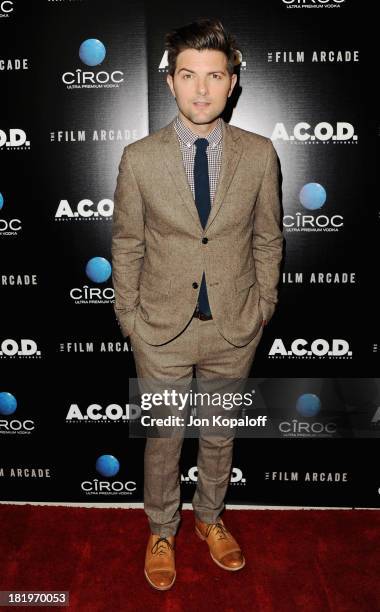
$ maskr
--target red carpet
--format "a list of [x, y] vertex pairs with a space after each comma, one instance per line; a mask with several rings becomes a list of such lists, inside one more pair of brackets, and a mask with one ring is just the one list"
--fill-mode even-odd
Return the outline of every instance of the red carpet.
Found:
[[[81, 612], [107, 612], [163, 610], [169, 612], [215, 610], [222, 612], [242, 611], [269, 612], [375, 612], [380, 610], [380, 513], [376, 511], [257, 510], [253, 511], [225, 511], [223, 518], [243, 548], [247, 565], [241, 572], [227, 572], [217, 567], [209, 556], [207, 546], [193, 532], [193, 512], [182, 510], [182, 523], [176, 539], [177, 581], [169, 592], [157, 592], [149, 586], [143, 574], [143, 566], [148, 530], [145, 514], [140, 510], [70, 508], [24, 505], [0, 505], [0, 545], [1, 557], [0, 590], [65, 590], [70, 592], [69, 608], [44, 607], [45, 610], [71, 610]], [[26, 610], [26, 606], [7, 609]]]

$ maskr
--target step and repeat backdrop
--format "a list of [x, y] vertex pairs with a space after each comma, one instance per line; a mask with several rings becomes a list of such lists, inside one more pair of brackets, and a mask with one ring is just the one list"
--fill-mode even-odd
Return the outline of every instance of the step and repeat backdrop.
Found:
[[[167, 31], [201, 17], [218, 17], [236, 37], [241, 57], [237, 84], [225, 117], [232, 124], [271, 138], [280, 159], [285, 247], [277, 311], [264, 331], [251, 371], [261, 411], [267, 415], [268, 427], [253, 439], [237, 438], [227, 504], [380, 507], [380, 475], [377, 449], [380, 427], [379, 328], [377, 294], [379, 275], [379, 212], [376, 157], [379, 132], [375, 90], [376, 80], [374, 20], [369, 6], [356, 0], [243, 0], [236, 5], [225, 2], [156, 3], [118, 0], [0, 0], [0, 247], [1, 251], [0, 406], [0, 499], [4, 501], [87, 502], [142, 502], [144, 439], [130, 437], [129, 380], [137, 375], [129, 342], [122, 335], [113, 311], [111, 240], [113, 201], [118, 167], [124, 147], [168, 124], [178, 111], [166, 82], [167, 66], [164, 38]], [[184, 502], [192, 499], [197, 478], [197, 440], [185, 438], [180, 468]]]

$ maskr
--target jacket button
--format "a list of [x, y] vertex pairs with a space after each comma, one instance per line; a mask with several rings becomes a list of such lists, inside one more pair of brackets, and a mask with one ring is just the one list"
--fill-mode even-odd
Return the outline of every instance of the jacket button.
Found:
[[193, 282], [192, 285], [192, 286], [194, 289], [198, 288], [198, 283], [197, 282]]
[[202, 239], [202, 243], [205, 244], [209, 243], [208, 242], [208, 238], [207, 237], [203, 237]]

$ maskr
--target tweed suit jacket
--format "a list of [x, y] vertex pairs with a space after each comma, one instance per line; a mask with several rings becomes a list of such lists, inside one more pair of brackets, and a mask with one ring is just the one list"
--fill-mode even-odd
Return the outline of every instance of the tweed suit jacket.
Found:
[[186, 327], [195, 309], [203, 271], [205, 271], [209, 301], [213, 318], [218, 330], [227, 341], [236, 346], [244, 346], [259, 332], [263, 319], [271, 320], [278, 301], [278, 285], [283, 242], [281, 215], [278, 156], [270, 139], [231, 125], [222, 120], [223, 142], [222, 162], [218, 184], [206, 226], [203, 230], [185, 170], [173, 119], [167, 126], [125, 147], [120, 161], [114, 200], [112, 231], [112, 281], [115, 293], [114, 310], [124, 337], [137, 332], [148, 344], [157, 345], [170, 341]]

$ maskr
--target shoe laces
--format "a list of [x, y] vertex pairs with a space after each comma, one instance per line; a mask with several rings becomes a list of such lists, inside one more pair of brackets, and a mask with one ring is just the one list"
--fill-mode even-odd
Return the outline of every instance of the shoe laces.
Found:
[[172, 546], [166, 537], [160, 537], [155, 543], [153, 546], [151, 550], [152, 554], [167, 554], [167, 546], [170, 549], [174, 548]]
[[227, 535], [228, 531], [224, 524], [220, 522], [216, 522], [218, 523], [208, 525], [207, 529], [206, 530], [206, 539], [211, 532], [214, 528], [216, 530], [216, 534], [218, 539], [227, 539]]

